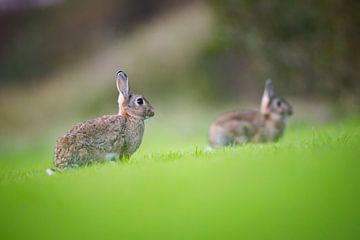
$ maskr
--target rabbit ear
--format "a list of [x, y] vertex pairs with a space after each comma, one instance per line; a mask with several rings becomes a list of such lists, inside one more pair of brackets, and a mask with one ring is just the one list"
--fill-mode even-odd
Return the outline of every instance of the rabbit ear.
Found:
[[119, 92], [119, 94], [122, 94], [124, 98], [127, 98], [128, 94], [128, 79], [127, 75], [124, 71], [120, 70], [116, 72], [116, 80], [117, 88]]
[[270, 102], [274, 95], [273, 87], [271, 79], [268, 79], [265, 84], [265, 89], [262, 97], [261, 106], [261, 113], [265, 113], [269, 112], [267, 110]]
[[118, 98], [118, 102], [119, 114], [122, 114], [123, 106], [123, 104], [126, 99], [128, 99], [128, 78], [126, 74], [126, 73], [121, 70], [119, 70], [116, 74], [116, 83], [119, 94]]

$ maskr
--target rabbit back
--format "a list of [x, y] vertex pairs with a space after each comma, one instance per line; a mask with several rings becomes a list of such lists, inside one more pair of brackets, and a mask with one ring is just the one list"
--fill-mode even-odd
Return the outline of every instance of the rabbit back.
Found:
[[215, 120], [210, 127], [209, 134], [209, 141], [212, 147], [216, 148], [228, 145], [241, 144], [248, 142], [266, 142], [277, 141], [283, 134], [286, 126], [285, 119], [293, 114], [292, 106], [283, 98], [275, 96], [272, 83], [270, 79], [265, 82], [265, 89], [262, 97], [260, 111], [234, 112], [227, 113], [222, 115]]
[[257, 111], [247, 111], [243, 112], [232, 112], [226, 113], [217, 118], [210, 126], [209, 135], [209, 143], [214, 148], [231, 145], [242, 144], [249, 142], [257, 143], [275, 141], [281, 137], [284, 131], [285, 127], [284, 121], [278, 121], [271, 119]]
[[232, 112], [226, 113], [217, 118], [210, 126], [209, 135], [209, 141], [211, 146], [215, 148], [230, 145], [243, 144], [251, 140], [257, 132], [257, 128], [259, 115], [256, 111], [250, 111], [248, 112]]
[[128, 157], [138, 148], [141, 142], [144, 130], [143, 123], [128, 123], [132, 121], [120, 115], [109, 115], [80, 123], [74, 127], [58, 140], [56, 147], [54, 163], [55, 167], [59, 168], [76, 167], [88, 165], [95, 162], [105, 161], [107, 155], [114, 154], [120, 158], [124, 156]]

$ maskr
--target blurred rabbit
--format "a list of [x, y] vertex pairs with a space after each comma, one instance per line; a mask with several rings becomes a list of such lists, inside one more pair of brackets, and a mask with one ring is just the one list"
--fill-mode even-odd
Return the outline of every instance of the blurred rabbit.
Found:
[[95, 162], [102, 162], [108, 160], [115, 160], [130, 157], [138, 148], [142, 141], [144, 130], [144, 120], [154, 116], [154, 110], [150, 103], [144, 96], [128, 92], [128, 78], [124, 71], [119, 70], [116, 75], [116, 83], [119, 94], [118, 101], [119, 111], [117, 115], [107, 115], [91, 120], [86, 121], [78, 124], [70, 130], [62, 137], [57, 142], [55, 154], [54, 164], [56, 168], [61, 169], [84, 166], [88, 165]]
[[220, 116], [211, 124], [209, 132], [209, 142], [212, 148], [218, 148], [224, 146], [240, 144], [244, 144], [248, 142], [253, 142], [253, 143], [277, 141], [283, 134], [285, 129], [285, 121], [288, 116], [292, 115], [293, 111], [291, 105], [282, 98], [275, 96], [271, 80], [267, 80], [265, 84], [265, 90], [262, 99], [260, 111], [234, 112], [226, 113]]

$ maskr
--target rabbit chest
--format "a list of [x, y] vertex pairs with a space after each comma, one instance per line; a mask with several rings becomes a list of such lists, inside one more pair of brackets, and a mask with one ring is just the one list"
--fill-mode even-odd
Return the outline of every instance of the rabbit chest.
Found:
[[263, 130], [265, 134], [266, 141], [277, 141], [283, 134], [285, 127], [285, 123], [282, 121], [271, 120], [266, 122]]
[[133, 119], [129, 118], [126, 122], [126, 127], [124, 131], [124, 143], [122, 147], [121, 145], [121, 155], [128, 156], [132, 155], [139, 147], [141, 144], [144, 132], [144, 121], [142, 120]]

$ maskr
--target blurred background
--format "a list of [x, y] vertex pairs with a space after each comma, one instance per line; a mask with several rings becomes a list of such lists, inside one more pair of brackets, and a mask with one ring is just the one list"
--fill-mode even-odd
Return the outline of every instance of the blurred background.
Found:
[[124, 0], [0, 0], [0, 142], [3, 149], [29, 143], [45, 142], [51, 152], [57, 138], [79, 121], [117, 112], [114, 74], [118, 68], [128, 72], [131, 90], [145, 95], [156, 108], [156, 116], [147, 123], [146, 139], [162, 136], [169, 145], [182, 142], [194, 136], [199, 136], [198, 142], [206, 144], [207, 128], [214, 117], [225, 111], [244, 108], [258, 108], [264, 82], [268, 78], [273, 79], [276, 93], [286, 98], [294, 106], [295, 115], [290, 121], [297, 122], [305, 121], [317, 124], [355, 114], [359, 111], [360, 95], [360, 2], [355, 0], [302, 1], [282, 0], [208, 0], [144, 0], [140, 1]]

